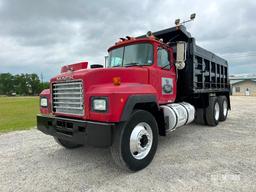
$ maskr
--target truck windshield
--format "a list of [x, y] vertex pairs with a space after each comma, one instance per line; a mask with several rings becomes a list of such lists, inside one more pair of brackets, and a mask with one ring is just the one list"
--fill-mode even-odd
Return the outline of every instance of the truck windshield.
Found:
[[123, 66], [125, 67], [134, 66], [151, 65], [153, 62], [153, 45], [148, 43], [142, 43], [138, 44], [130, 45], [115, 49], [109, 52], [108, 67], [119, 67]]

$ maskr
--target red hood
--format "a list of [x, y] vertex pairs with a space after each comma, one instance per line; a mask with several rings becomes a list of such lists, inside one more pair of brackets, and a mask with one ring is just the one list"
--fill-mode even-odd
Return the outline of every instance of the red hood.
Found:
[[113, 79], [113, 77], [120, 77], [121, 81], [121, 83], [138, 83], [147, 84], [149, 81], [148, 73], [148, 69], [147, 68], [137, 67], [123, 68], [119, 67], [121, 68], [107, 68], [89, 69], [85, 69], [72, 72], [69, 72], [63, 73], [51, 79], [51, 82], [68, 80], [77, 79], [82, 79], [87, 90], [90, 86], [98, 84], [103, 84], [112, 83]]

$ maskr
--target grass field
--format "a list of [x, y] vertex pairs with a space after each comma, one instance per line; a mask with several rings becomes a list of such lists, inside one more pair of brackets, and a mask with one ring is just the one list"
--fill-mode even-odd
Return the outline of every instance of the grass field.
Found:
[[0, 97], [0, 132], [7, 132], [17, 130], [21, 130], [28, 129], [32, 128], [36, 126], [36, 114], [39, 113], [39, 97]]

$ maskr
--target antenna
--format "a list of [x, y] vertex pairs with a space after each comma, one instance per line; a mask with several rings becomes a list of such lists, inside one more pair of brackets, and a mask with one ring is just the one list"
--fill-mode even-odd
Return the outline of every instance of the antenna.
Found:
[[175, 21], [175, 25], [178, 26], [182, 25], [186, 23], [194, 20], [196, 16], [196, 13], [193, 13], [190, 15], [190, 19], [183, 21], [180, 23], [180, 19], [176, 19]]

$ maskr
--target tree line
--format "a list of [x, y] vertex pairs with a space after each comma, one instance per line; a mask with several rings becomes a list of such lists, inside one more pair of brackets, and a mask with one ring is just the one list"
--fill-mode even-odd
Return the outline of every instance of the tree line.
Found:
[[34, 73], [30, 74], [21, 74], [13, 75], [9, 73], [0, 73], [0, 95], [19, 95], [23, 96], [32, 95], [37, 95], [44, 89], [50, 88], [49, 87], [49, 83], [47, 83], [41, 82], [37, 74]]

